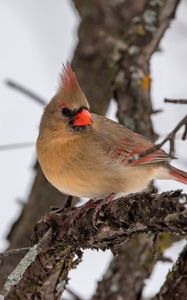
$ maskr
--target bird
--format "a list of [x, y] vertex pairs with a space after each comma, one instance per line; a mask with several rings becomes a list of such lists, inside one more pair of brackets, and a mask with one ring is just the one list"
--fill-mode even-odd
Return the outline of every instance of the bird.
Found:
[[[49, 182], [61, 192], [68, 195], [93, 199], [103, 199], [104, 203], [108, 203], [122, 195], [144, 191], [153, 179], [168, 180], [174, 180], [187, 185], [187, 173], [170, 165], [171, 158], [164, 150], [159, 149], [142, 157], [138, 155], [146, 151], [154, 146], [153, 142], [147, 138], [133, 131], [118, 123], [98, 114], [91, 113], [89, 103], [79, 84], [76, 76], [70, 64], [68, 62], [63, 68], [58, 89], [55, 95], [45, 108], [40, 122], [39, 133], [36, 144], [38, 160], [45, 175]], [[97, 213], [101, 208], [102, 204], [97, 209]]]

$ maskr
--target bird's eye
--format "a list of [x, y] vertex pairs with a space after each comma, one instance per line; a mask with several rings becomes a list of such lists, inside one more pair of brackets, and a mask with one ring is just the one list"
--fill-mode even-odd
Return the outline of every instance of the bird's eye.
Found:
[[61, 112], [63, 116], [67, 117], [71, 117], [73, 114], [73, 112], [69, 109], [65, 107], [66, 108], [62, 108]]

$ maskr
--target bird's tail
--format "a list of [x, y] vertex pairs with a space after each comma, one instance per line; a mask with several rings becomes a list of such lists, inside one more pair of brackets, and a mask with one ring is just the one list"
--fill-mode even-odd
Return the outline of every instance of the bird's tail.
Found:
[[187, 172], [183, 171], [172, 166], [169, 166], [169, 173], [171, 177], [171, 179], [173, 179], [187, 185]]

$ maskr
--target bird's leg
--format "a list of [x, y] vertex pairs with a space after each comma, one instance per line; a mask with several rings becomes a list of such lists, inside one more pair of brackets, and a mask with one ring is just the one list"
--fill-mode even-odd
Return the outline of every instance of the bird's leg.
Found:
[[60, 213], [66, 208], [70, 208], [72, 204], [73, 196], [69, 195], [68, 195], [67, 199], [63, 208], [61, 208], [51, 207], [52, 211], [55, 211], [55, 213]]
[[98, 205], [96, 204], [94, 199], [90, 199], [90, 200], [86, 202], [86, 203], [81, 206], [77, 208], [76, 212], [73, 214], [73, 218], [71, 223], [74, 224], [75, 224], [77, 220], [85, 214], [89, 209], [94, 208]]
[[94, 214], [92, 220], [93, 225], [95, 229], [98, 229], [96, 225], [96, 223], [98, 216], [104, 205], [106, 205], [112, 202], [113, 198], [114, 200], [115, 193], [111, 193], [96, 206]]
[[72, 205], [73, 196], [69, 195], [66, 201], [64, 208], [70, 208]]

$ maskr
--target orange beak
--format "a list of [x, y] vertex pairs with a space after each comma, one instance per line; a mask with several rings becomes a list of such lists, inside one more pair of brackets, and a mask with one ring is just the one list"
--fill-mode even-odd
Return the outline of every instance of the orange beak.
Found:
[[84, 126], [91, 125], [93, 122], [92, 117], [89, 111], [88, 110], [83, 108], [81, 111], [76, 114], [74, 119], [73, 122], [73, 126]]

